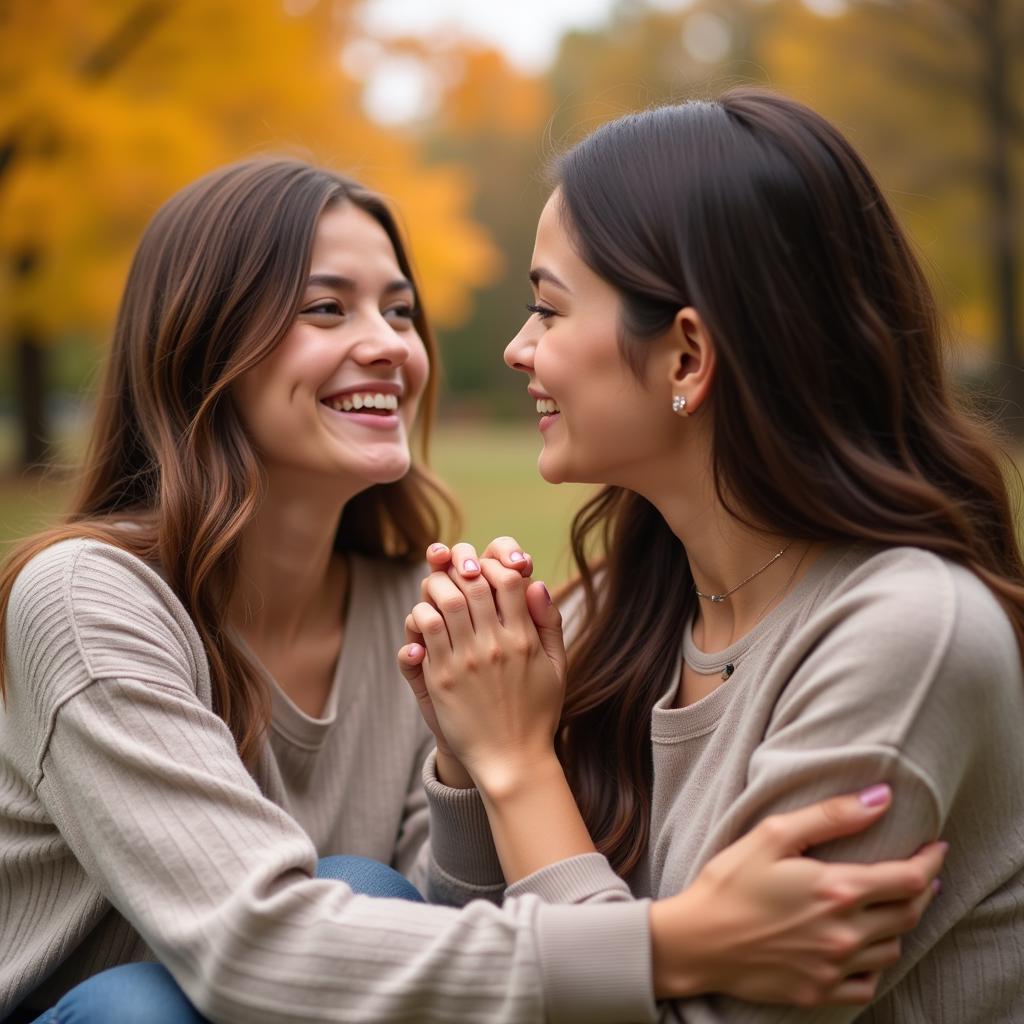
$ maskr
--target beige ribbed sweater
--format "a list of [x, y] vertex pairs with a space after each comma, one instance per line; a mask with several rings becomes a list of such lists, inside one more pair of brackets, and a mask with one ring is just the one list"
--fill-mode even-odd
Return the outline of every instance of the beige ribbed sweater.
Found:
[[[894, 789], [894, 805], [879, 825], [858, 836], [815, 851], [825, 858], [872, 861], [908, 855], [925, 842], [941, 836], [952, 844], [943, 871], [943, 888], [917, 929], [905, 939], [902, 960], [885, 976], [877, 999], [867, 1011], [840, 1007], [812, 1011], [753, 1005], [714, 996], [662, 1007], [662, 1019], [697, 1024], [843, 1024], [856, 1018], [866, 1024], [1023, 1024], [1024, 1016], [1024, 682], [1018, 648], [1008, 619], [990, 591], [969, 571], [920, 550], [836, 548], [821, 557], [782, 604], [736, 645], [712, 655], [699, 651], [686, 629], [681, 653], [698, 672], [718, 674], [731, 662], [734, 674], [709, 696], [685, 708], [674, 708], [675, 683], [656, 705], [651, 726], [654, 785], [651, 836], [645, 861], [628, 881], [636, 897], [666, 896], [689, 884], [706, 861], [766, 815], [887, 780]], [[424, 772], [432, 812], [431, 838], [448, 902], [456, 904], [474, 894], [501, 895], [500, 871], [477, 792], [441, 787], [430, 759]], [[581, 903], [608, 896], [618, 881], [603, 856], [592, 854], [552, 865], [509, 887], [509, 898], [533, 893], [552, 903]]]
[[[57, 544], [34, 558], [16, 581], [7, 619], [9, 700], [0, 718], [0, 1018], [20, 1004], [45, 1008], [77, 981], [109, 966], [155, 956], [167, 966], [194, 1004], [215, 1023], [254, 1024], [308, 1021], [502, 1022], [653, 1020], [647, 905], [630, 901], [624, 884], [613, 881], [599, 906], [550, 907], [531, 894], [500, 908], [482, 900], [462, 910], [356, 896], [343, 884], [312, 878], [318, 854], [359, 853], [393, 863], [429, 893], [449, 894], [449, 877], [430, 863], [419, 765], [430, 743], [413, 700], [394, 665], [405, 615], [417, 598], [421, 569], [355, 558], [345, 643], [324, 720], [305, 717], [272, 683], [274, 726], [253, 777], [243, 768], [225, 724], [212, 711], [208, 666], [197, 632], [179, 601], [158, 574], [134, 557], [108, 545], [78, 539]], [[449, 829], [473, 831], [480, 810], [459, 797], [437, 803]]]

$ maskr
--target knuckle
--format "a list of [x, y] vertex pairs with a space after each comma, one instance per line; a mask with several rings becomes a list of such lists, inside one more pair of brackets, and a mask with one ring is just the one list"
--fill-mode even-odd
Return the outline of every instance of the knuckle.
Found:
[[462, 656], [461, 660], [464, 671], [468, 673], [474, 673], [478, 671], [479, 667], [479, 661], [474, 651], [466, 651]]
[[524, 582], [523, 578], [519, 572], [505, 567], [498, 562], [495, 562], [493, 568], [494, 582], [496, 586], [505, 591], [513, 591], [525, 588]]
[[796, 985], [793, 991], [793, 1001], [796, 1006], [806, 1009], [816, 1007], [822, 1002], [824, 995], [823, 991], [819, 985], [812, 981], [806, 981]]
[[814, 980], [821, 994], [825, 993], [829, 989], [840, 983], [843, 979], [843, 974], [837, 964], [825, 962], [818, 969]]
[[821, 802], [819, 806], [822, 814], [827, 821], [832, 825], [838, 825], [844, 822], [846, 817], [844, 813], [844, 801], [840, 798], [831, 798]]
[[860, 894], [856, 887], [841, 880], [833, 880], [827, 884], [822, 893], [825, 900], [830, 906], [837, 910], [850, 910], [860, 902]]
[[455, 615], [465, 610], [466, 606], [465, 600], [459, 592], [454, 594], [446, 594], [439, 602], [439, 608], [444, 614]]
[[783, 841], [787, 836], [785, 825], [781, 816], [777, 815], [770, 815], [762, 820], [756, 827], [756, 831], [765, 839], [773, 843]]
[[455, 687], [455, 675], [448, 669], [442, 669], [434, 671], [432, 681], [435, 688], [442, 692], [451, 692]]
[[898, 937], [892, 939], [885, 944], [881, 958], [883, 966], [887, 967], [892, 966], [898, 962], [902, 953], [902, 942]]
[[496, 642], [489, 644], [486, 650], [486, 659], [489, 665], [502, 665], [506, 660], [506, 653], [504, 647]]
[[490, 583], [482, 575], [469, 579], [461, 579], [460, 584], [463, 591], [467, 596], [481, 599], [485, 596], [490, 596]]
[[826, 947], [829, 956], [834, 962], [846, 960], [860, 948], [860, 941], [858, 935], [849, 929], [844, 928], [835, 930], [829, 937], [826, 943]]
[[524, 659], [530, 657], [534, 652], [536, 646], [534, 640], [528, 634], [512, 634], [509, 642], [516, 656]]
[[865, 980], [852, 996], [852, 1002], [856, 1005], [866, 1006], [874, 1000], [877, 990], [878, 984], [878, 980]]
[[924, 892], [929, 884], [930, 877], [924, 869], [918, 866], [908, 866], [906, 869], [906, 884], [908, 889], [915, 894], [919, 894]]

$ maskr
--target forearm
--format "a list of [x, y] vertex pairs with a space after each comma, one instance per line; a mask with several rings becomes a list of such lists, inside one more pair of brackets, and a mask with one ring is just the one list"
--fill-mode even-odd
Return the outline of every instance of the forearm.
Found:
[[552, 751], [551, 756], [533, 761], [526, 772], [502, 766], [481, 774], [478, 783], [505, 878], [511, 884], [551, 864], [596, 850], [570, 790], [561, 765]]

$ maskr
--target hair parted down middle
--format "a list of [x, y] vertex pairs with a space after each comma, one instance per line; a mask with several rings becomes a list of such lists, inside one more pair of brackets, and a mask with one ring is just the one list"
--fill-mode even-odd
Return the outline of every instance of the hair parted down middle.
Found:
[[[13, 552], [0, 575], [0, 620], [4, 619], [15, 577], [34, 555], [59, 540], [83, 536], [111, 543], [159, 567], [195, 624], [209, 660], [216, 711], [229, 726], [243, 760], [251, 763], [261, 746], [271, 711], [265, 684], [224, 627], [227, 599], [235, 586], [240, 535], [258, 511], [264, 490], [264, 472], [229, 393], [234, 382], [273, 350], [293, 323], [305, 288], [318, 218], [329, 207], [351, 202], [376, 219], [389, 236], [402, 271], [415, 286], [416, 280], [398, 226], [385, 201], [352, 180], [296, 160], [258, 157], [214, 171], [178, 192], [155, 215], [140, 240], [125, 286], [79, 488], [63, 524], [26, 541]], [[449, 494], [421, 463], [401, 480], [371, 487], [347, 503], [336, 534], [336, 548], [412, 561], [458, 517]], [[420, 410], [421, 455], [426, 462], [432, 416], [436, 404], [437, 352], [418, 291], [414, 323], [425, 344], [432, 370]], [[3, 635], [0, 630], [0, 693], [4, 693]]]
[[[750, 525], [789, 537], [813, 541], [917, 546], [963, 564], [984, 581], [1004, 605], [1019, 639], [1024, 638], [1024, 573], [1006, 483], [990, 431], [958, 407], [942, 361], [940, 324], [927, 281], [885, 197], [858, 155], [834, 127], [803, 105], [760, 89], [734, 89], [714, 102], [691, 102], [626, 116], [599, 129], [562, 157], [554, 169], [564, 223], [581, 258], [621, 296], [620, 349], [625, 361], [638, 375], [645, 363], [645, 342], [662, 334], [686, 305], [698, 310], [716, 346], [717, 372], [710, 402], [716, 487], [725, 507]], [[609, 486], [582, 508], [573, 525], [573, 548], [586, 596], [586, 623], [572, 645], [559, 751], [596, 846], [624, 876], [638, 864], [648, 844], [652, 783], [650, 720], [654, 704], [671, 684], [682, 631], [693, 615], [693, 582], [685, 552], [658, 511], [640, 495]], [[604, 550], [600, 596], [586, 553]]]

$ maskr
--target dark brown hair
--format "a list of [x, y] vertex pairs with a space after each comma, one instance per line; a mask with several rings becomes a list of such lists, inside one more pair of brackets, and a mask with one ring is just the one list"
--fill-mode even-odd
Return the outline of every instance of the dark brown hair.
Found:
[[[89, 537], [112, 543], [160, 567], [196, 626], [209, 659], [216, 711], [230, 727], [242, 758], [250, 762], [259, 749], [269, 717], [269, 696], [256, 672], [224, 628], [224, 610], [236, 581], [239, 538], [259, 507], [264, 486], [263, 470], [229, 394], [232, 384], [273, 350], [295, 320], [306, 284], [317, 223], [325, 208], [352, 202], [377, 220], [391, 239], [402, 273], [416, 282], [397, 224], [384, 200], [348, 178], [294, 160], [261, 158], [222, 168], [185, 187], [157, 212], [140, 241], [125, 286], [80, 487], [63, 524], [25, 542], [9, 557], [0, 576], [0, 623], [4, 620], [14, 580], [29, 560], [46, 547], [68, 537]], [[336, 548], [414, 561], [456, 511], [446, 491], [424, 467], [415, 465], [401, 481], [371, 487], [347, 503], [336, 533]], [[436, 373], [432, 372], [420, 413], [421, 450], [425, 462], [436, 395]], [[417, 292], [415, 323], [435, 372], [436, 348]], [[4, 632], [0, 629], [0, 693], [4, 693]]]
[[[717, 347], [717, 373], [710, 405], [716, 487], [725, 508], [749, 524], [797, 539], [919, 546], [969, 567], [991, 588], [1006, 608], [1020, 641], [1024, 636], [1024, 573], [1005, 482], [989, 432], [958, 407], [947, 381], [941, 353], [941, 330], [928, 284], [896, 218], [865, 165], [837, 130], [807, 107], [765, 91], [736, 88], [714, 102], [690, 102], [620, 118], [582, 141], [555, 165], [563, 218], [581, 258], [621, 295], [620, 347], [625, 361], [638, 373], [644, 362], [644, 342], [663, 333], [685, 305], [697, 309]], [[571, 541], [586, 593], [587, 619], [571, 653], [560, 753], [596, 845], [623, 875], [634, 869], [648, 842], [652, 781], [649, 729], [653, 705], [670, 685], [682, 624], [693, 616], [693, 584], [685, 551], [655, 508], [636, 493], [605, 487], [576, 517]], [[597, 546], [607, 552], [599, 600], [586, 554]]]

